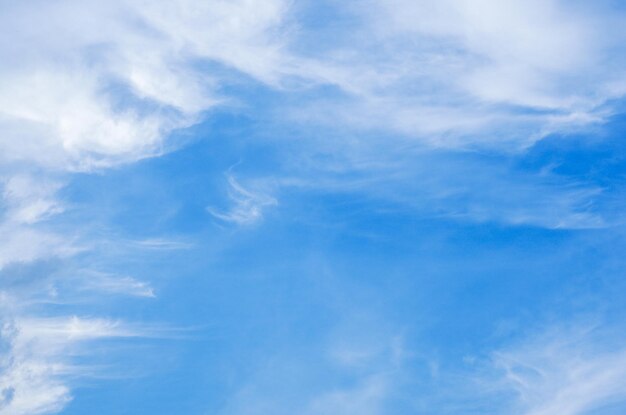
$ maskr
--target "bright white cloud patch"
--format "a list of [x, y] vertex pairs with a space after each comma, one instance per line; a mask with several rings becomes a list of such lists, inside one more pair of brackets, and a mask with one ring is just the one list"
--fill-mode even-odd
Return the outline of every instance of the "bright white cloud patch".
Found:
[[82, 374], [83, 370], [72, 365], [67, 356], [78, 353], [92, 341], [104, 338], [138, 336], [139, 332], [123, 327], [118, 323], [111, 321], [70, 317], [61, 319], [57, 318], [22, 318], [12, 321], [4, 321], [1, 335], [4, 340], [2, 357], [0, 361], [0, 410], [6, 415], [40, 414], [58, 412], [71, 398], [70, 391], [65, 383], [65, 379]]
[[[352, 103], [317, 102], [296, 116], [307, 118], [331, 117], [349, 124], [400, 131], [435, 144], [450, 143], [450, 135], [463, 138], [452, 143], [514, 141], [527, 142], [555, 129], [598, 121], [601, 104], [623, 93], [622, 62], [613, 54], [621, 41], [609, 34], [623, 22], [619, 17], [609, 18], [586, 7], [572, 7], [560, 2], [482, 1], [407, 2], [402, 0], [364, 2], [361, 9], [348, 10], [355, 18], [349, 32], [337, 31], [332, 45], [319, 44], [317, 54], [295, 52], [307, 33], [306, 27], [296, 32], [297, 22], [286, 23], [288, 4], [283, 1], [144, 2], [140, 1], [78, 2], [68, 0], [57, 2], [17, 2], [3, 5], [1, 54], [7, 63], [0, 73], [0, 155], [5, 162], [20, 160], [61, 168], [89, 169], [163, 153], [170, 144], [166, 139], [171, 132], [197, 122], [204, 112], [227, 98], [219, 93], [220, 75], [207, 67], [217, 63], [274, 86], [297, 77], [311, 85], [329, 83], [337, 85], [356, 100]], [[528, 109], [547, 111], [533, 114]]]
[[4, 138], [0, 142], [0, 152], [4, 161], [27, 161], [58, 168], [87, 169], [161, 153], [167, 145], [165, 139], [172, 130], [195, 123], [201, 113], [210, 108], [220, 99], [216, 90], [216, 77], [202, 67], [214, 62], [226, 65], [263, 80], [274, 81], [281, 44], [274, 33], [280, 27], [284, 4], [273, 0], [262, 3], [251, 1], [217, 1], [202, 3], [192, 1], [158, 2], [111, 1], [106, 3], [89, 1], [79, 2], [72, 1], [4, 4], [0, 24], [4, 41], [0, 48], [5, 64], [0, 73], [0, 129]]
[[585, 4], [556, 1], [477, 1], [451, 0], [439, 1], [370, 0], [356, 5], [336, 6], [353, 17], [347, 29], [338, 31], [332, 42], [320, 47], [308, 68], [310, 76], [335, 84], [352, 95], [349, 101], [320, 100], [295, 117], [336, 123], [339, 118], [344, 123], [363, 128], [392, 130], [437, 146], [463, 147], [477, 143], [500, 148], [520, 148], [554, 131], [569, 130], [601, 121], [611, 111], [603, 106], [607, 101], [622, 96], [624, 79], [622, 51], [624, 15], [616, 14], [609, 16], [601, 3]]

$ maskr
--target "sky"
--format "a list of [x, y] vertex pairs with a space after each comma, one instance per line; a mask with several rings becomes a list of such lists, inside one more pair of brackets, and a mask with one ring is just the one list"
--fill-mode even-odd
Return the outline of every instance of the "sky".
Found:
[[66, 414], [323, 415], [617, 415], [626, 413], [626, 141], [626, 7], [621, 1], [535, 0], [108, 0], [0, 0], [0, 415]]

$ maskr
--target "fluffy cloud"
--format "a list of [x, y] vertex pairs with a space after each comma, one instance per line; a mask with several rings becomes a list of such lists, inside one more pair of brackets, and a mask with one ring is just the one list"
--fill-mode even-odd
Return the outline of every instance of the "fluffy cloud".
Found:
[[242, 0], [234, 2], [218, 1], [201, 4], [192, 1], [164, 2], [79, 2], [71, 1], [4, 4], [0, 24], [4, 41], [0, 47], [5, 65], [0, 72], [0, 153], [4, 162], [24, 161], [64, 169], [90, 169], [161, 153], [168, 145], [165, 139], [173, 130], [195, 123], [201, 114], [220, 100], [214, 75], [201, 67], [217, 62], [268, 82], [274, 81], [281, 45], [274, 32], [280, 27], [284, 6], [282, 1], [259, 2]]

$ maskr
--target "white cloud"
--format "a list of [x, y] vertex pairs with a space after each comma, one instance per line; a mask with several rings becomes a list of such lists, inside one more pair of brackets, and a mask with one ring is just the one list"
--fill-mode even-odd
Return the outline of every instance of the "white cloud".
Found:
[[0, 25], [5, 42], [0, 45], [0, 53], [5, 61], [13, 63], [0, 70], [0, 130], [4, 138], [0, 142], [1, 160], [8, 161], [20, 160], [65, 169], [90, 169], [161, 153], [168, 146], [167, 135], [177, 128], [188, 126], [220, 99], [214, 87], [216, 77], [209, 71], [198, 69], [210, 61], [216, 61], [268, 82], [274, 80], [281, 45], [273, 31], [280, 27], [284, 6], [282, 1], [217, 1], [201, 4], [192, 1], [162, 2], [136, 2], [119, 0], [104, 3], [92, 1], [79, 2], [73, 1], [4, 4]]
[[61, 202], [57, 199], [55, 194], [61, 187], [60, 183], [55, 182], [44, 179], [36, 179], [32, 175], [17, 174], [5, 178], [2, 189], [2, 197], [0, 205], [4, 211], [0, 221], [0, 270], [8, 264], [16, 262], [28, 262], [40, 259], [71, 256], [80, 250], [67, 235], [61, 236], [41, 228], [37, 224], [43, 222], [49, 218], [62, 212], [64, 208]]
[[10, 321], [4, 320], [4, 324], [0, 337], [5, 349], [0, 360], [1, 367], [0, 376], [0, 411], [8, 415], [40, 414], [57, 412], [71, 400], [71, 394], [65, 380], [69, 377], [81, 375], [87, 369], [74, 367], [68, 360], [68, 356], [84, 351], [91, 341], [107, 338], [139, 336], [141, 332], [124, 326], [117, 322], [99, 319], [82, 319], [74, 316], [67, 318], [21, 318]]
[[276, 199], [264, 193], [251, 191], [243, 187], [234, 177], [229, 175], [227, 178], [229, 186], [228, 194], [233, 206], [228, 211], [222, 211], [211, 207], [207, 207], [207, 211], [215, 217], [224, 221], [242, 225], [246, 225], [254, 223], [262, 218], [264, 209], [270, 206], [274, 206], [278, 203]]
[[358, 127], [391, 130], [439, 146], [463, 147], [474, 144], [520, 149], [551, 132], [601, 121], [608, 114], [602, 104], [623, 94], [623, 46], [624, 35], [621, 29], [626, 16], [600, 2], [586, 4], [559, 1], [483, 0], [478, 1], [446, 0], [438, 2], [395, 0], [370, 0], [358, 5], [341, 5], [335, 7], [351, 16], [346, 29], [338, 30], [331, 43], [318, 46], [307, 69], [310, 78], [336, 84], [350, 95], [348, 100], [316, 100], [303, 111], [296, 108], [294, 117], [325, 121], [333, 125], [337, 122]]
[[534, 107], [563, 108], [571, 105], [569, 94], [576, 96], [579, 90], [559, 91], [560, 77], [578, 75], [581, 71], [590, 70], [603, 51], [597, 48], [597, 42], [607, 40], [597, 38], [598, 33], [593, 26], [594, 22], [575, 8], [556, 1], [482, 0], [477, 1], [447, 0], [435, 4], [423, 1], [411, 2], [401, 0], [379, 3], [387, 13], [396, 33], [410, 33], [452, 43], [464, 53], [466, 74], [451, 80], [473, 95], [485, 101], [507, 102], [514, 104]]
[[149, 283], [137, 280], [131, 277], [107, 274], [99, 272], [88, 272], [84, 275], [80, 275], [80, 279], [79, 286], [81, 290], [86, 290], [93, 291], [99, 294], [126, 295], [141, 297], [155, 298], [154, 290]]
[[[48, 225], [67, 208], [58, 194], [69, 172], [94, 170], [161, 154], [177, 144], [170, 136], [173, 131], [197, 123], [206, 111], [228, 98], [220, 96], [219, 70], [206, 69], [220, 65], [267, 83], [279, 84], [283, 42], [280, 32], [287, 3], [281, 0], [193, 1], [81, 1], [63, 0], [52, 2], [4, 2], [0, 8], [0, 60], [7, 63], [0, 70], [0, 169], [2, 173], [2, 217], [0, 221], [0, 268], [55, 258], [67, 258], [97, 243], [86, 241], [79, 224], [63, 227], [63, 231]], [[87, 343], [106, 338], [139, 334], [104, 319], [46, 318], [33, 317], [29, 304], [50, 300], [69, 301], [81, 291], [151, 297], [155, 296], [150, 284], [130, 278], [93, 272], [80, 278], [56, 276], [49, 290], [40, 290], [50, 276], [37, 274], [37, 292], [4, 284], [0, 286], [0, 303], [4, 320], [14, 329], [1, 334], [8, 346], [0, 351], [3, 366], [0, 377], [0, 412], [8, 414], [33, 414], [57, 412], [70, 400], [69, 374], [81, 374], [69, 358]], [[268, 201], [234, 186], [238, 207], [232, 212], [234, 221], [247, 221]], [[137, 242], [140, 249], [177, 249], [188, 245], [156, 239]]]
[[136, 241], [132, 241], [131, 244], [144, 248], [148, 249], [161, 250], [174, 250], [189, 249], [192, 245], [186, 242], [177, 240], [171, 240], [160, 238], [150, 238]]
[[509, 409], [510, 413], [525, 415], [583, 415], [607, 407], [626, 403], [626, 351], [615, 343], [616, 336], [607, 334], [589, 327], [567, 330], [554, 328], [523, 343], [498, 352], [494, 354], [494, 362], [503, 375], [497, 380], [502, 388], [516, 391], [516, 400]]
[[496, 143], [501, 141], [527, 144], [556, 128], [601, 120], [599, 106], [623, 93], [622, 63], [615, 53], [621, 42], [618, 29], [624, 16], [607, 14], [600, 3], [595, 7], [567, 4], [558, 1], [484, 0], [476, 2], [453, 0], [437, 2], [394, 0], [389, 1], [369, 0], [358, 8], [347, 5], [334, 7], [351, 11], [354, 23], [346, 30], [335, 33], [332, 44], [316, 44], [315, 53], [308, 53], [298, 45], [309, 40], [306, 25], [295, 31], [297, 22], [289, 21], [291, 3], [282, 0], [258, 1], [251, 0], [196, 2], [188, 0], [151, 2], [118, 0], [105, 2], [67, 0], [53, 3], [5, 3], [0, 23], [6, 41], [0, 44], [0, 54], [11, 63], [0, 71], [0, 153], [3, 161], [23, 160], [64, 169], [91, 169], [160, 154], [174, 144], [167, 138], [173, 131], [199, 122], [204, 112], [231, 98], [219, 93], [224, 71], [208, 69], [215, 62], [273, 86], [291, 85], [296, 78], [300, 85], [336, 84], [350, 95], [352, 102], [321, 101], [291, 109], [297, 117], [329, 120], [369, 128], [382, 128], [417, 137], [435, 145], [463, 145], [469, 142]]
[[[472, 142], [525, 144], [562, 127], [603, 121], [604, 114], [597, 111], [601, 104], [624, 93], [621, 60], [610, 53], [623, 39], [612, 37], [622, 19], [552, 1], [442, 1], [370, 0], [357, 12], [352, 36], [337, 32], [332, 45], [316, 45], [317, 53], [295, 53], [306, 28], [292, 32], [286, 22], [291, 2], [285, 0], [145, 1], [62, 0], [51, 2], [2, 2], [0, 17], [0, 61], [9, 63], [0, 67], [0, 166], [3, 172], [2, 217], [0, 224], [0, 269], [12, 264], [70, 256], [84, 248], [74, 238], [74, 229], [62, 235], [43, 226], [66, 208], [56, 195], [63, 183], [49, 178], [51, 172], [88, 171], [158, 155], [175, 145], [171, 133], [199, 122], [207, 111], [232, 98], [220, 94], [223, 72], [241, 74], [280, 89], [297, 78], [299, 86], [336, 85], [348, 95], [347, 103], [330, 100], [292, 109], [300, 118], [329, 120], [335, 124], [390, 130], [416, 137], [431, 144], [457, 146]], [[3, 372], [0, 376], [0, 410], [10, 415], [56, 412], [66, 404], [71, 394], [65, 376], [73, 369], [65, 357], [88, 341], [137, 334], [107, 320], [27, 318], [19, 295], [3, 288], [0, 298], [9, 325], [3, 333], [8, 348], [1, 351]], [[262, 218], [264, 210], [278, 202], [265, 191], [228, 177], [232, 207], [226, 210], [208, 209], [215, 217], [228, 222], [248, 225]], [[360, 412], [373, 408], [387, 386], [375, 375], [351, 390], [331, 392], [312, 405], [311, 413]], [[152, 297], [151, 286], [136, 279], [104, 277], [84, 283], [96, 291]], [[139, 244], [151, 248], [176, 247], [157, 239]], [[553, 403], [535, 404], [536, 415]], [[606, 383], [592, 367], [591, 373], [601, 386]], [[582, 401], [568, 413], [589, 405]], [[566, 396], [574, 386], [561, 386]], [[519, 222], [529, 221], [522, 211]], [[610, 378], [621, 380], [621, 371]]]
[[8, 178], [4, 184], [3, 194], [4, 204], [7, 210], [5, 217], [8, 222], [19, 224], [31, 224], [63, 211], [61, 204], [56, 200], [55, 195], [56, 191], [62, 186], [59, 183], [36, 180], [34, 177], [26, 175], [16, 175]]

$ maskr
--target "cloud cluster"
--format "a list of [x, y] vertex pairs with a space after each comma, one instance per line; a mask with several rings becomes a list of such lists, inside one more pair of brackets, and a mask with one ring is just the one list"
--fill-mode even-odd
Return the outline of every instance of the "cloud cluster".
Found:
[[220, 100], [216, 76], [206, 69], [210, 65], [226, 65], [250, 76], [270, 82], [276, 79], [275, 69], [281, 46], [275, 33], [280, 27], [284, 4], [279, 0], [263, 2], [247, 1], [216, 1], [201, 3], [192, 1], [152, 2], [116, 0], [104, 3], [95, 1], [78, 2], [65, 0], [60, 2], [4, 3], [0, 24], [3, 40], [0, 49], [3, 61], [12, 63], [0, 69], [0, 160], [4, 163], [26, 162], [62, 169], [91, 169], [162, 153], [168, 145], [166, 138], [175, 129], [189, 126]]
[[394, 0], [369, 0], [358, 5], [335, 6], [350, 17], [329, 43], [318, 47], [308, 70], [311, 76], [336, 85], [349, 94], [346, 100], [315, 100], [306, 114], [295, 114], [302, 119], [335, 123], [339, 120], [346, 124], [366, 129], [391, 130], [436, 146], [465, 147], [477, 144], [504, 149], [525, 147], [549, 133], [583, 127], [604, 120], [611, 110], [606, 103], [624, 95], [623, 54], [623, 13], [613, 11], [610, 5], [600, 1], [594, 5], [557, 1], [486, 0], [482, 1], [448, 0], [438, 2]]
[[[622, 409], [626, 402], [626, 353], [622, 348], [612, 345], [613, 341], [608, 341], [603, 344], [598, 340], [607, 335], [598, 330], [580, 327], [574, 330], [566, 330], [554, 328], [521, 344], [499, 352], [494, 355], [494, 361], [502, 372], [501, 386], [510, 388], [516, 392], [516, 400], [513, 408], [508, 409], [523, 415], [548, 415], [552, 414], [573, 415], [589, 414], [602, 409]], [[609, 340], [620, 336], [610, 335]]]
[[[279, 36], [285, 5], [282, 0], [258, 1], [137, 1], [115, 0], [109, 2], [64, 0], [56, 2], [12, 2], [0, 5], [0, 60], [6, 63], [0, 70], [0, 176], [1, 180], [0, 271], [6, 276], [0, 287], [0, 308], [3, 318], [0, 388], [0, 412], [8, 414], [52, 413], [61, 409], [70, 399], [69, 376], [83, 373], [66, 358], [91, 341], [134, 334], [107, 320], [66, 317], [47, 319], [40, 303], [64, 296], [56, 288], [112, 294], [155, 297], [150, 285], [132, 278], [89, 271], [79, 279], [71, 278], [41, 290], [50, 276], [15, 274], [18, 267], [51, 259], [68, 258], [94, 244], [79, 233], [80, 224], [62, 230], [50, 226], [67, 207], [58, 193], [68, 179], [67, 172], [97, 170], [159, 154], [176, 145], [170, 134], [201, 120], [204, 113], [222, 101], [219, 76], [221, 66], [267, 83], [278, 82], [276, 68], [282, 46]], [[28, 304], [39, 303], [37, 311]]]
[[[12, 265], [54, 258], [67, 258], [84, 249], [73, 228], [63, 234], [46, 226], [67, 208], [58, 194], [69, 172], [97, 170], [161, 154], [176, 145], [175, 132], [201, 121], [208, 111], [232, 99], [221, 88], [232, 77], [246, 77], [286, 93], [304, 91], [303, 104], [280, 110], [295, 119], [321, 121], [351, 128], [391, 131], [436, 146], [463, 147], [477, 143], [508, 149], [522, 147], [553, 131], [602, 122], [611, 109], [606, 103], [626, 92], [626, 81], [622, 73], [623, 39], [617, 35], [624, 16], [606, 14], [604, 1], [591, 6], [555, 1], [487, 1], [446, 0], [438, 2], [399, 0], [365, 0], [357, 6], [328, 2], [329, 10], [346, 17], [346, 27], [332, 26], [319, 38], [319, 29], [289, 19], [317, 8], [311, 3], [301, 7], [286, 0], [147, 1], [143, 0], [2, 2], [0, 9], [0, 116], [0, 176], [2, 183], [0, 234], [0, 273]], [[135, 335], [105, 320], [65, 317], [53, 320], [32, 316], [20, 294], [5, 282], [0, 288], [5, 327], [1, 352], [0, 409], [7, 414], [44, 413], [60, 409], [69, 398], [64, 357], [86, 340]], [[253, 223], [276, 199], [250, 190], [231, 177], [228, 182], [234, 207], [228, 211], [209, 210], [215, 217], [238, 224]], [[151, 286], [132, 278], [95, 274], [84, 286], [101, 292], [153, 297]], [[322, 413], [337, 405], [362, 414], [361, 406], [350, 407], [351, 394], [337, 393], [322, 400], [310, 413]], [[375, 377], [356, 392], [364, 406], [377, 399], [380, 386]], [[588, 195], [584, 189], [561, 203], [577, 205]], [[529, 414], [541, 415], [551, 407], [547, 403]], [[603, 385], [597, 368], [585, 369]], [[533, 218], [533, 222], [555, 226], [554, 217], [547, 221]], [[338, 89], [328, 94], [318, 92], [329, 86]], [[536, 216], [546, 216], [540, 208], [530, 210]], [[621, 371], [610, 378], [621, 381]], [[564, 384], [565, 396], [573, 388]], [[147, 245], [160, 246], [157, 239]]]
[[67, 356], [85, 352], [85, 348], [91, 342], [104, 338], [137, 336], [141, 334], [139, 331], [124, 327], [117, 322], [100, 319], [81, 319], [74, 316], [66, 318], [22, 318], [9, 322], [5, 320], [0, 335], [4, 339], [0, 361], [0, 412], [9, 415], [40, 414], [58, 412], [71, 398], [70, 391], [64, 380], [78, 374], [84, 375], [84, 369], [80, 369], [72, 365]]
[[226, 73], [233, 70], [271, 86], [298, 85], [309, 87], [335, 85], [347, 96], [343, 99], [322, 98], [290, 110], [297, 119], [339, 121], [362, 128], [390, 129], [435, 145], [461, 146], [477, 142], [493, 145], [525, 145], [552, 131], [601, 121], [611, 110], [603, 105], [625, 92], [620, 49], [623, 42], [618, 33], [625, 16], [607, 13], [602, 2], [592, 7], [553, 0], [547, 2], [446, 0], [441, 2], [368, 0], [358, 6], [327, 4], [331, 13], [351, 16], [346, 27], [329, 27], [325, 36], [317, 36], [320, 31], [296, 20], [299, 8], [283, 0], [257, 1], [252, 0], [197, 2], [188, 0], [151, 2], [120, 0], [106, 2], [66, 0], [52, 3], [8, 3], [2, 6], [0, 54], [7, 63], [0, 72], [0, 158], [4, 163], [22, 161], [65, 169], [91, 169], [162, 153], [173, 144], [167, 137], [174, 131], [198, 122], [206, 111], [230, 98], [219, 91]]

